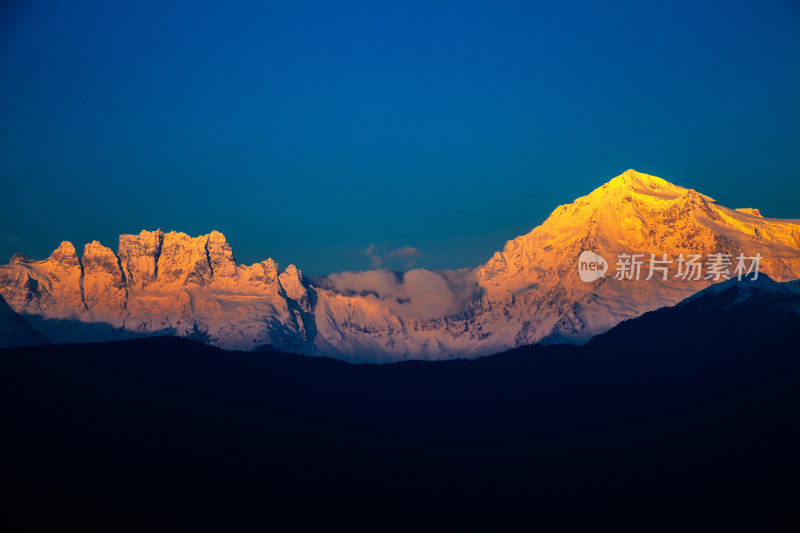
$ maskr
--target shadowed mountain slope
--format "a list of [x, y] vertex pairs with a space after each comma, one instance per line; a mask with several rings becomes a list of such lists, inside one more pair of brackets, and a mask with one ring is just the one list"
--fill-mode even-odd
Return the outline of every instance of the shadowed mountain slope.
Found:
[[9, 494], [3, 519], [27, 525], [51, 521], [122, 530], [237, 527], [345, 527], [383, 530], [536, 527], [552, 530], [776, 530], [798, 524], [798, 433], [800, 361], [796, 337], [800, 320], [796, 286], [763, 280], [715, 286], [676, 306], [629, 320], [584, 346], [536, 345], [477, 360], [364, 365], [284, 354], [227, 352], [189, 340], [166, 337], [101, 344], [31, 347], [0, 350], [0, 375], [5, 436], [0, 471]]

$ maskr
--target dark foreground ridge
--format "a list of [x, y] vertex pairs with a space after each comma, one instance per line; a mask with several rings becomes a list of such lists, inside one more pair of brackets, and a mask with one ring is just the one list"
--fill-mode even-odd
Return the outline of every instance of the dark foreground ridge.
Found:
[[43, 346], [0, 350], [0, 383], [3, 429], [0, 474], [4, 491], [2, 520], [15, 528], [72, 524], [108, 530], [363, 528], [373, 530], [507, 529], [539, 526], [547, 530], [782, 530], [798, 526], [800, 450], [800, 356], [796, 335], [800, 328], [796, 293], [736, 287], [714, 291], [627, 322], [584, 346], [535, 346], [473, 361], [360, 365], [282, 354], [227, 352], [181, 338], [152, 338], [105, 344]]

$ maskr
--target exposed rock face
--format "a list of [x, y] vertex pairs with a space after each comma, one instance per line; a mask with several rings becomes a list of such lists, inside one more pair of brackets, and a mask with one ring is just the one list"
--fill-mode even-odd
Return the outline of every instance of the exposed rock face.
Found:
[[162, 247], [164, 235], [161, 229], [153, 232], [143, 231], [138, 235], [121, 235], [119, 239], [119, 250], [118, 255], [125, 275], [127, 286], [130, 290], [143, 289], [155, 280], [157, 275], [158, 262]]
[[127, 292], [126, 282], [119, 259], [110, 248], [103, 246], [97, 241], [85, 245], [82, 259], [84, 274], [83, 282], [84, 296], [84, 301], [96, 318], [113, 321], [124, 312], [126, 306]]
[[71, 243], [63, 241], [47, 260], [39, 261], [32, 261], [19, 254], [14, 256], [14, 262], [0, 269], [0, 291], [11, 308], [20, 313], [39, 314], [54, 318], [70, 318], [82, 316], [87, 310], [83, 297], [83, 278], [82, 267], [74, 247]]
[[289, 265], [284, 272], [277, 277], [284, 295], [289, 298], [299, 303], [303, 301], [307, 298], [307, 289], [303, 283], [302, 273], [293, 265]]
[[210, 268], [213, 273], [214, 283], [223, 286], [235, 286], [238, 280], [237, 269], [237, 265], [231, 248], [229, 244], [222, 233], [213, 230], [208, 236], [205, 246], [207, 258]]
[[[481, 268], [437, 273], [418, 268], [403, 275], [374, 270], [368, 277], [379, 286], [402, 281], [404, 290], [391, 298], [358, 284], [364, 273], [344, 273], [323, 278], [316, 287], [292, 264], [281, 273], [272, 259], [248, 266], [238, 265], [224, 236], [216, 231], [195, 238], [179, 232], [148, 231], [120, 236], [118, 254], [96, 242], [87, 244], [80, 260], [71, 244], [65, 242], [45, 261], [33, 261], [18, 254], [0, 270], [0, 292], [16, 312], [85, 323], [110, 323], [109, 336], [166, 333], [187, 336], [227, 348], [252, 349], [265, 345], [312, 355], [327, 355], [352, 360], [387, 361], [409, 358], [471, 357], [534, 342], [582, 342], [628, 318], [675, 303], [715, 282], [708, 279], [691, 280], [674, 277], [679, 254], [729, 254], [762, 255], [760, 270], [779, 282], [800, 278], [800, 220], [764, 219], [756, 209], [732, 210], [716, 204], [712, 198], [631, 169], [573, 203], [558, 207], [537, 229], [510, 241]], [[611, 265], [605, 277], [586, 283], [579, 279], [576, 261], [583, 250], [596, 252]], [[614, 269], [620, 253], [644, 255], [640, 281], [614, 279]], [[670, 275], [647, 279], [650, 255], [672, 259]], [[96, 333], [62, 333], [69, 340], [105, 340]], [[425, 307], [408, 303], [423, 294]]]
[[277, 287], [278, 269], [272, 258], [249, 266], [237, 265], [236, 283], [240, 290], [247, 291], [270, 293], [277, 293]]
[[183, 233], [170, 232], [164, 236], [163, 242], [157, 264], [158, 271], [157, 284], [160, 289], [175, 289], [189, 285], [204, 287], [211, 283], [212, 271], [207, 250], [209, 235], [193, 238]]
[[743, 213], [750, 214], [758, 217], [763, 218], [763, 216], [758, 208], [737, 208], [736, 211]]

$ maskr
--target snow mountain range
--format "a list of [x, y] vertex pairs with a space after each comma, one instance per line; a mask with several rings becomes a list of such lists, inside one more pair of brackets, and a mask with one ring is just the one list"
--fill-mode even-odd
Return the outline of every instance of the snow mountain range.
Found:
[[[678, 275], [677, 257], [724, 255], [732, 257], [731, 274], [739, 254], [750, 257], [760, 254], [759, 270], [778, 282], [800, 279], [800, 220], [766, 219], [755, 209], [728, 209], [703, 194], [630, 169], [574, 202], [557, 207], [539, 227], [510, 241], [482, 266], [451, 271], [411, 270], [402, 274], [385, 270], [337, 273], [309, 280], [292, 264], [282, 270], [271, 259], [250, 265], [238, 264], [222, 232], [193, 237], [177, 232], [148, 231], [120, 236], [117, 252], [95, 241], [85, 245], [80, 256], [72, 244], [64, 241], [46, 260], [36, 261], [15, 253], [9, 264], [0, 266], [0, 293], [12, 310], [26, 319], [35, 331], [25, 335], [40, 342], [44, 335], [52, 342], [86, 342], [154, 335], [174, 335], [193, 338], [222, 348], [245, 350], [271, 349], [366, 362], [475, 357], [535, 343], [582, 343], [622, 321], [680, 301], [722, 279], [686, 279]], [[590, 282], [580, 280], [577, 260], [583, 251], [593, 251], [610, 264], [605, 276]], [[640, 254], [644, 262], [640, 279], [616, 279], [614, 265], [621, 254]], [[671, 261], [666, 277], [660, 272], [646, 280], [651, 254]]]

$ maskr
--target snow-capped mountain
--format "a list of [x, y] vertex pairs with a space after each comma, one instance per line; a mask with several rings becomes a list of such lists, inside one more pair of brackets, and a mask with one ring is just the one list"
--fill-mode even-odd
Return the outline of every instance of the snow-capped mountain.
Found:
[[[732, 273], [739, 253], [749, 258], [761, 254], [760, 271], [781, 282], [800, 278], [800, 220], [764, 219], [757, 209], [728, 209], [706, 195], [630, 169], [573, 203], [557, 207], [542, 225], [513, 240], [479, 268], [439, 272], [417, 269], [401, 274], [382, 270], [333, 274], [310, 281], [292, 264], [281, 272], [271, 259], [248, 266], [238, 264], [224, 236], [216, 231], [194, 238], [182, 233], [156, 230], [121, 236], [117, 253], [95, 241], [86, 245], [80, 258], [72, 244], [65, 241], [48, 259], [36, 262], [18, 254], [0, 269], [0, 292], [14, 311], [37, 318], [34, 324], [54, 342], [95, 340], [157, 334], [188, 336], [225, 348], [250, 350], [268, 346], [288, 351], [366, 361], [390, 361], [408, 358], [434, 359], [478, 356], [537, 342], [583, 342], [628, 318], [678, 302], [720, 279], [686, 279], [676, 276], [679, 256], [699, 255], [704, 263], [711, 254], [729, 254], [733, 262], [727, 270]], [[579, 278], [578, 259], [583, 250], [595, 252], [609, 264], [606, 276], [587, 283]], [[616, 279], [613, 265], [622, 254], [642, 254], [641, 279]], [[651, 254], [668, 261], [666, 280], [660, 271], [646, 281]]]

